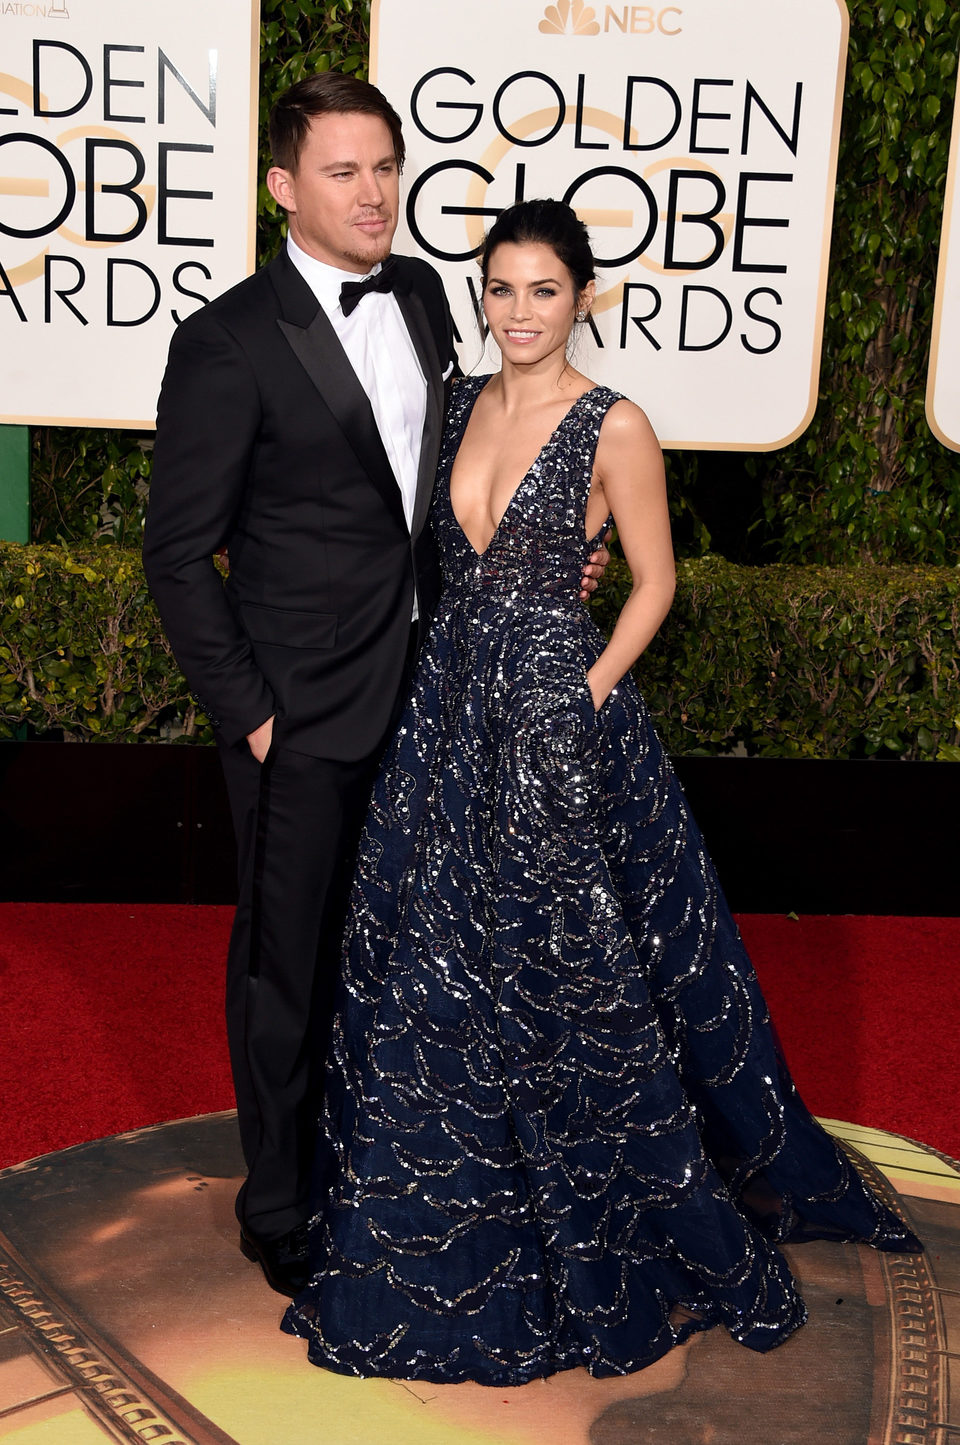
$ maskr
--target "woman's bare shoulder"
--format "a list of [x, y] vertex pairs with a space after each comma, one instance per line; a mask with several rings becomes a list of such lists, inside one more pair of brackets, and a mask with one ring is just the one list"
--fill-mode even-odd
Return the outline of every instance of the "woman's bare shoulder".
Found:
[[601, 446], [605, 443], [618, 450], [622, 448], [660, 448], [657, 436], [645, 412], [628, 398], [622, 397], [611, 405], [604, 418], [600, 438]]

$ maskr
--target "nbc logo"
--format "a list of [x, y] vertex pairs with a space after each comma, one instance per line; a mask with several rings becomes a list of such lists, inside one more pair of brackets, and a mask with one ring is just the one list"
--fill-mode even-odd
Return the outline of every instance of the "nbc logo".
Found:
[[600, 33], [600, 23], [596, 20], [594, 9], [579, 0], [557, 0], [557, 4], [548, 4], [544, 13], [544, 19], [539, 22], [539, 30], [545, 34], [565, 34], [568, 30], [577, 35], [595, 35]]

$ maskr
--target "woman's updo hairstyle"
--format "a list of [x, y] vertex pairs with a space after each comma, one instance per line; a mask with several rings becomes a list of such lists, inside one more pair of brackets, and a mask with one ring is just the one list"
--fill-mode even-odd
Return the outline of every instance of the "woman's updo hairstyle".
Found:
[[595, 279], [594, 261], [587, 230], [570, 206], [552, 199], [537, 199], [517, 203], [501, 213], [485, 237], [480, 259], [483, 286], [487, 284], [491, 256], [501, 244], [543, 244], [549, 246], [570, 273], [578, 297], [590, 281]]

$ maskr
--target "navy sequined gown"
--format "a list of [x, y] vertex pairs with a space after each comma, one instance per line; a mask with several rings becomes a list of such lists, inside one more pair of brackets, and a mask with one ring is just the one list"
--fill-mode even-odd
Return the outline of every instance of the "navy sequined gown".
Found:
[[322, 1149], [335, 1182], [312, 1222], [313, 1280], [287, 1312], [283, 1328], [309, 1339], [311, 1361], [343, 1373], [508, 1386], [582, 1364], [596, 1376], [641, 1369], [695, 1330], [722, 1323], [741, 1343], [762, 1352], [782, 1342], [806, 1317], [784, 1259], [770, 1241], [815, 1237], [862, 1240], [887, 1250], [920, 1248], [801, 1104], [776, 1047], [763, 998], [696, 828], [633, 681], [626, 678], [596, 714], [585, 675], [605, 643], [577, 596], [583, 560], [599, 541], [584, 539], [585, 510], [599, 428], [617, 394], [600, 386], [577, 399], [520, 484], [487, 550], [478, 556], [455, 520], [448, 496], [452, 462], [484, 377], [459, 383], [448, 422], [432, 516], [446, 581], [402, 724], [380, 775], [365, 830], [345, 942], [343, 987], [330, 1057]]

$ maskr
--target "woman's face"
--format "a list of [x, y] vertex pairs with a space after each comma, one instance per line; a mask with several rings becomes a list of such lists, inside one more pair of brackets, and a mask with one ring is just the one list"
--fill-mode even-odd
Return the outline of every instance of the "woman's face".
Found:
[[520, 243], [504, 242], [497, 246], [489, 259], [483, 302], [487, 323], [505, 359], [518, 366], [539, 362], [558, 354], [564, 356], [577, 311], [590, 305], [595, 289], [593, 281], [578, 296], [569, 270], [546, 243]]

